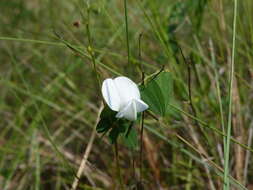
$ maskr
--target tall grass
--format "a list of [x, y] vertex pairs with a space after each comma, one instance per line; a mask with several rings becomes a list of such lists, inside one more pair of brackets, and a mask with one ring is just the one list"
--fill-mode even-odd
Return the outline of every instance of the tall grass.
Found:
[[[123, 188], [168, 189], [249, 189], [253, 185], [252, 177], [252, 126], [253, 86], [252, 80], [253, 56], [252, 51], [253, 35], [252, 12], [253, 1], [207, 0], [156, 0], [132, 1], [128, 0], [60, 1], [50, 1], [38, 0], [34, 1], [4, 0], [0, 2], [0, 112], [1, 119], [0, 128], [0, 189], [15, 189], [19, 190], [34, 189], [52, 189], [57, 190], [70, 189], [74, 181], [79, 181], [75, 185], [75, 189], [118, 189], [120, 185], [119, 169], [122, 176]], [[173, 97], [168, 106], [168, 112], [165, 117], [159, 117], [151, 113], [145, 114], [145, 120], [141, 124], [143, 128], [142, 144], [132, 151], [119, 141], [118, 146], [118, 165], [114, 161], [114, 150], [107, 138], [93, 133], [97, 121], [102, 100], [100, 89], [102, 79], [124, 75], [138, 83], [142, 82], [142, 72], [148, 77], [159, 71], [163, 66], [173, 74]], [[139, 124], [133, 126], [141, 132]], [[180, 48], [185, 56], [185, 60], [181, 56]], [[190, 63], [189, 69], [185, 63]]]
[[227, 132], [226, 143], [224, 153], [225, 151], [224, 175], [224, 184], [223, 189], [225, 190], [229, 190], [230, 188], [229, 175], [229, 171], [230, 151], [230, 144], [231, 138], [230, 140], [231, 135], [232, 121], [232, 108], [233, 102], [232, 104], [233, 95], [234, 75], [235, 56], [236, 44], [236, 32], [237, 12], [237, 8], [238, 4], [237, 0], [234, 0], [234, 9], [233, 28], [233, 35], [232, 52], [232, 56], [230, 69], [229, 80], [229, 104], [228, 113]]

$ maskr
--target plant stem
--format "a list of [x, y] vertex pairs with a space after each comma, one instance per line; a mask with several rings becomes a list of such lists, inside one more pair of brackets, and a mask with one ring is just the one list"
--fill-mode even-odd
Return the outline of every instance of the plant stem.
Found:
[[89, 16], [89, 8], [88, 10], [88, 21], [86, 26], [88, 39], [89, 45], [87, 49], [87, 50], [91, 57], [93, 65], [93, 67], [96, 77], [97, 82], [99, 86], [100, 89], [101, 87], [100, 77], [96, 66], [96, 61], [94, 56], [94, 52], [92, 46], [92, 41], [90, 31]]
[[[211, 58], [213, 66], [215, 77], [216, 88], [218, 101], [219, 103], [220, 116], [221, 120], [222, 131], [225, 135], [225, 123], [223, 113], [222, 99], [221, 96], [220, 86], [218, 73], [216, 67], [217, 66], [214, 52], [214, 48], [213, 45], [212, 40], [209, 41], [211, 53]], [[223, 136], [223, 146], [225, 151], [226, 145], [225, 147], [226, 143], [226, 138], [227, 137]], [[223, 163], [224, 165], [224, 162]]]
[[230, 141], [232, 124], [232, 107], [233, 89], [234, 71], [235, 53], [236, 31], [236, 27], [237, 9], [237, 0], [234, 0], [234, 9], [233, 28], [233, 36], [232, 55], [232, 60], [230, 69], [229, 84], [229, 104], [227, 130], [226, 144], [225, 155], [224, 174], [224, 183], [223, 188], [224, 190], [228, 190], [230, 189], [229, 174], [229, 165]]
[[145, 112], [142, 113], [141, 124], [141, 132], [140, 147], [140, 181], [139, 179], [140, 183], [142, 183], [142, 161], [143, 147], [143, 138], [144, 126], [144, 122]]
[[115, 156], [116, 162], [117, 172], [120, 184], [120, 190], [124, 190], [122, 179], [122, 178], [119, 162], [118, 147], [118, 145], [117, 140], [114, 145], [115, 151]]
[[[141, 117], [141, 129], [140, 146], [140, 156], [139, 160], [140, 164], [140, 176], [139, 183], [142, 184], [142, 162], [143, 146], [143, 140], [144, 126], [144, 122], [145, 112], [146, 111], [142, 112]], [[142, 59], [141, 48], [141, 44], [142, 32], [139, 36], [139, 60], [141, 63]], [[141, 71], [142, 76], [142, 80], [141, 84], [144, 85], [145, 74], [143, 69], [142, 65], [139, 65], [139, 67]]]
[[141, 64], [142, 60], [141, 47], [141, 40], [143, 35], [144, 34], [140, 33], [138, 42], [139, 54], [139, 60], [140, 64], [139, 65], [139, 70], [140, 68], [142, 78], [140, 79], [142, 79], [142, 83], [140, 84], [144, 85], [145, 74], [143, 69], [143, 65]]
[[126, 35], [127, 50], [128, 61], [128, 65], [130, 62], [130, 51], [129, 42], [129, 38], [128, 23], [128, 16], [127, 9], [128, 11], [127, 6], [127, 0], [124, 0], [124, 7], [125, 21]]

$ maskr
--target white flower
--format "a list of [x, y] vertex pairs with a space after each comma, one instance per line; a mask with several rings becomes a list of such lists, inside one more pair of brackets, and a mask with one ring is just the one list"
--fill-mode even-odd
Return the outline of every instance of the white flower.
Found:
[[118, 112], [116, 115], [117, 118], [125, 118], [129, 120], [133, 121], [137, 119], [137, 113], [141, 112], [147, 109], [148, 109], [149, 106], [144, 102], [140, 99], [140, 92], [137, 85], [131, 80], [130, 79], [126, 77], [121, 76], [114, 79], [110, 79], [110, 78], [103, 81], [102, 88], [102, 94], [106, 102], [111, 109]]

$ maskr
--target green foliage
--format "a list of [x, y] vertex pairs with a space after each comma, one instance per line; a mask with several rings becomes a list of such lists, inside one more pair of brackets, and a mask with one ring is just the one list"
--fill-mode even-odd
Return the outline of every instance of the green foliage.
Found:
[[[183, 30], [190, 31], [190, 35], [195, 34], [199, 35], [202, 24], [204, 13], [205, 8], [208, 2], [208, 0], [187, 0], [185, 1], [178, 1], [171, 7], [170, 11], [171, 13], [168, 19], [169, 22], [167, 30], [168, 35], [169, 39], [169, 43], [174, 55], [176, 60], [178, 61], [178, 59], [176, 55], [179, 51], [178, 45], [177, 35], [176, 35], [178, 32]], [[190, 18], [191, 24], [192, 25], [189, 25], [185, 26], [187, 22], [185, 21]]]
[[135, 149], [138, 145], [138, 136], [136, 128], [132, 127], [132, 125], [130, 125], [125, 133], [123, 137], [123, 141], [126, 146], [132, 149]]
[[119, 140], [117, 139], [121, 136], [123, 140], [124, 144], [130, 148], [135, 148], [138, 144], [138, 140], [137, 133], [134, 127], [133, 126], [133, 122], [128, 121], [124, 119], [119, 119], [114, 116], [116, 116], [116, 112], [112, 111], [108, 106], [105, 106], [101, 113], [100, 118], [100, 120], [96, 127], [96, 131], [99, 133], [104, 133], [105, 135], [108, 131], [109, 133], [108, 137], [111, 143], [113, 144]]
[[105, 106], [101, 113], [100, 118], [100, 120], [97, 126], [96, 127], [96, 131], [99, 133], [105, 133], [110, 129], [111, 129], [113, 125], [117, 122], [116, 117], [115, 119], [116, 112], [112, 111], [108, 106]]
[[172, 91], [173, 85], [171, 73], [166, 71], [163, 71], [149, 81], [145, 85], [140, 87], [141, 91], [141, 96], [144, 101], [149, 105], [151, 111], [161, 116], [165, 116], [166, 112], [167, 112], [167, 108], [172, 95]]
[[[131, 63], [140, 63], [143, 70], [150, 79], [149, 74], [156, 72], [162, 65], [170, 69], [173, 82], [173, 96], [168, 100], [169, 104], [166, 110], [166, 99], [157, 79], [147, 80], [143, 89], [147, 87], [155, 90], [145, 89], [152, 93], [146, 97], [150, 103], [150, 112], [162, 116], [161, 120], [157, 121], [146, 115], [144, 126], [149, 141], [153, 148], [145, 147], [143, 154], [143, 184], [146, 189], [159, 189], [158, 183], [164, 188], [183, 189], [222, 189], [223, 179], [224, 155], [227, 155], [228, 172], [232, 189], [248, 189], [252, 184], [252, 161], [251, 150], [247, 151], [252, 134], [252, 69], [253, 57], [252, 53], [253, 35], [252, 12], [253, 0], [238, 1], [238, 10], [235, 55], [235, 84], [229, 93], [228, 83], [232, 49], [233, 0], [212, 1], [206, 0], [140, 0], [128, 2], [128, 30]], [[95, 60], [101, 79], [123, 75], [137, 82], [141, 77], [139, 70], [134, 68], [137, 64], [127, 64], [126, 32], [124, 21], [124, 2], [116, 0], [72, 1], [44, 1], [1, 0], [0, 5], [0, 90], [0, 189], [38, 190], [42, 189], [65, 190], [71, 187], [80, 159], [85, 151], [85, 147], [90, 141], [101, 97], [99, 91], [87, 47], [89, 43], [86, 26], [89, 19], [90, 31]], [[86, 167], [87, 176], [81, 176], [78, 189], [112, 189], [119, 187], [112, 148], [107, 138], [119, 142], [119, 161], [126, 188], [130, 187], [135, 178], [133, 167], [125, 167], [130, 165], [130, 161], [138, 162], [138, 151], [126, 149], [121, 146], [137, 147], [139, 127], [137, 121], [131, 128], [131, 123], [119, 124], [114, 113], [110, 109], [103, 111], [97, 130], [102, 138], [95, 138], [88, 160], [91, 164]], [[191, 82], [192, 102], [197, 113], [196, 118], [189, 104], [187, 69], [178, 50], [180, 45], [186, 58], [193, 61]], [[231, 137], [235, 137], [230, 144], [231, 153], [224, 154], [224, 135], [228, 120], [229, 100], [232, 100]], [[138, 35], [142, 34], [139, 57]], [[242, 181], [235, 181], [234, 176], [239, 176]], [[90, 5], [90, 14], [88, 19], [87, 9]], [[198, 120], [201, 129], [195, 125]], [[229, 94], [234, 94], [234, 98], [229, 98]], [[242, 144], [234, 144], [237, 139]], [[139, 164], [134, 168], [137, 173]], [[238, 150], [243, 154], [234, 154]], [[224, 116], [223, 127], [221, 121]]]
[[120, 125], [118, 122], [116, 126], [115, 124], [114, 127], [113, 126], [109, 133], [109, 136], [108, 136], [111, 143], [111, 144], [115, 144], [117, 141], [120, 134], [125, 132], [126, 128], [125, 129], [125, 125]]
[[[150, 110], [159, 115], [165, 116], [168, 106], [170, 100], [172, 95], [173, 86], [171, 73], [166, 71], [162, 71], [151, 79], [146, 85], [140, 87], [141, 91], [141, 96], [144, 101], [150, 106]], [[133, 122], [130, 122], [124, 119], [120, 119], [116, 118], [116, 112], [113, 111], [107, 106], [101, 111], [100, 120], [96, 128], [97, 132], [107, 134], [105, 133], [110, 132], [108, 136], [111, 143], [113, 144], [117, 141], [119, 136], [122, 136], [124, 144], [133, 149], [137, 146], [138, 142], [138, 138], [136, 130], [133, 127]]]
[[200, 29], [202, 22], [203, 18], [204, 10], [208, 2], [208, 0], [189, 0], [185, 1], [179, 1], [174, 4], [171, 9], [171, 13], [169, 17], [169, 21], [168, 30], [169, 34], [176, 32], [176, 31], [184, 22], [187, 16], [190, 16], [190, 18], [193, 23], [192, 30], [193, 28], [194, 32], [198, 32]]

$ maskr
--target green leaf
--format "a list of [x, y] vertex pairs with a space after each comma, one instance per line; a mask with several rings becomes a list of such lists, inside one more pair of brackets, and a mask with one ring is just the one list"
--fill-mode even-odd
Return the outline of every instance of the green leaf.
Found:
[[102, 133], [106, 132], [110, 129], [111, 129], [114, 123], [117, 122], [117, 118], [115, 117], [116, 113], [117, 112], [112, 111], [108, 106], [105, 106], [102, 112], [101, 111], [100, 120], [96, 127], [96, 130], [98, 133]]
[[172, 95], [173, 89], [172, 77], [170, 73], [171, 72], [167, 72], [165, 71], [163, 72], [162, 72], [157, 76], [155, 80], [159, 86], [161, 90], [162, 94], [164, 98], [164, 102], [166, 106], [167, 107]]
[[147, 87], [141, 88], [141, 96], [144, 102], [145, 102], [149, 105], [149, 109], [155, 113], [160, 115], [164, 115], [165, 111], [165, 105], [164, 98], [159, 86], [156, 82], [155, 80], [151, 80], [146, 86]]
[[123, 137], [123, 141], [126, 146], [132, 149], [135, 149], [138, 145], [138, 137], [136, 129], [131, 126], [133, 125], [131, 125]]
[[117, 113], [118, 112], [116, 112], [112, 110], [107, 106], [105, 106], [101, 113], [100, 118], [110, 118], [111, 117], [115, 118], [115, 117]]
[[[96, 127], [96, 131], [99, 133], [104, 133], [104, 134], [109, 131], [109, 135], [108, 135], [110, 143], [113, 144], [117, 141], [117, 140], [120, 135], [122, 135], [125, 140], [126, 138], [126, 145], [129, 147], [134, 148], [137, 143], [137, 135], [134, 134], [137, 133], [133, 130], [131, 130], [133, 123], [123, 119], [119, 119], [115, 117], [115, 116], [117, 112], [112, 111], [108, 106], [105, 106], [105, 107], [101, 113], [100, 118], [100, 120], [97, 126]], [[136, 139], [135, 137], [136, 135]]]
[[113, 143], [117, 142], [118, 137], [120, 133], [120, 131], [118, 127], [113, 127], [115, 128], [112, 128], [111, 132], [110, 130], [109, 137], [108, 135], [111, 144], [115, 144]]
[[150, 110], [159, 115], [164, 116], [166, 113], [167, 107], [172, 95], [172, 91], [173, 85], [172, 80], [173, 82], [170, 72], [164, 71], [163, 71], [145, 85], [140, 87], [141, 91], [141, 96], [144, 102], [146, 102], [149, 106]]
[[102, 118], [99, 122], [96, 128], [96, 130], [98, 133], [102, 133], [108, 131], [111, 127], [112, 125], [110, 124], [112, 124], [110, 120], [111, 119], [106, 118]]
[[129, 122], [125, 120], [121, 120], [121, 119], [117, 121], [111, 130], [109, 134], [109, 139], [112, 144], [114, 144], [117, 140], [120, 134], [122, 134], [126, 132], [127, 130], [127, 128], [129, 124]]

